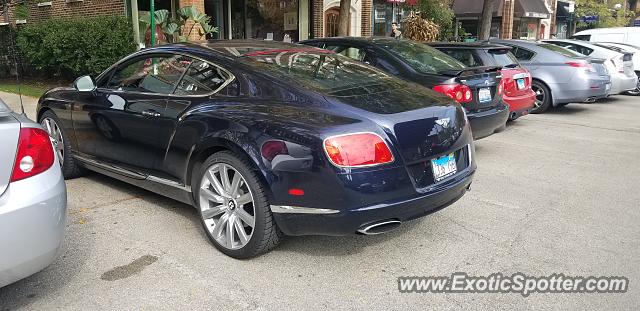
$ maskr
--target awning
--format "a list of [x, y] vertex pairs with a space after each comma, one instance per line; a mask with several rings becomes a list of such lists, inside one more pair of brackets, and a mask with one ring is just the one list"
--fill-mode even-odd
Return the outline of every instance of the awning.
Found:
[[[525, 17], [545, 19], [546, 18], [550, 18], [551, 15], [543, 0], [515, 0], [514, 17]], [[483, 0], [455, 0], [452, 7], [456, 17], [480, 17], [482, 14], [483, 4]], [[493, 17], [502, 17], [503, 5], [504, 1], [498, 1], [497, 5], [494, 4], [494, 8]]]
[[[550, 18], [551, 14], [550, 14], [549, 10], [543, 0], [518, 0], [516, 3], [516, 16], [523, 17], [539, 18], [542, 19]], [[518, 10], [518, 3], [521, 7], [521, 11]], [[521, 15], [517, 13], [523, 13]]]

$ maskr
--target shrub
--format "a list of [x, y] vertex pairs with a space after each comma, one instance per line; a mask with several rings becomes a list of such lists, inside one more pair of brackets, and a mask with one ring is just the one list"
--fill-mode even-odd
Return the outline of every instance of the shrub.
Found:
[[25, 25], [19, 28], [17, 39], [17, 46], [25, 62], [47, 77], [55, 76], [70, 79], [87, 74], [95, 76], [123, 57], [135, 51], [135, 45], [133, 41], [132, 28], [126, 17], [98, 17], [94, 18], [56, 19]]

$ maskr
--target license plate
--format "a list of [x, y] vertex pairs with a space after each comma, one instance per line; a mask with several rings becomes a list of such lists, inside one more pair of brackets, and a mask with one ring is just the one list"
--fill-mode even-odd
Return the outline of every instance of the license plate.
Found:
[[525, 80], [523, 79], [518, 79], [516, 80], [517, 86], [517, 87], [520, 91], [521, 90], [525, 88]]
[[431, 159], [432, 167], [435, 183], [455, 174], [457, 172], [457, 168], [455, 158], [453, 153], [436, 159]]
[[483, 88], [479, 89], [479, 101], [482, 102], [486, 102], [491, 101], [491, 93], [489, 88]]

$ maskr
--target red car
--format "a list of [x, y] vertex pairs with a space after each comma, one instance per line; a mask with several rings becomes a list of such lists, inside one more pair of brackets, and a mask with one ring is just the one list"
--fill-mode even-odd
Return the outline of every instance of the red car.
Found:
[[516, 58], [511, 52], [511, 47], [482, 42], [480, 43], [430, 43], [431, 46], [453, 57], [469, 67], [488, 66], [501, 66], [502, 80], [504, 92], [503, 99], [509, 105], [510, 113], [509, 119], [514, 120], [522, 116], [527, 115], [534, 106], [535, 98], [535, 94], [531, 88], [532, 77], [526, 68], [520, 66]]

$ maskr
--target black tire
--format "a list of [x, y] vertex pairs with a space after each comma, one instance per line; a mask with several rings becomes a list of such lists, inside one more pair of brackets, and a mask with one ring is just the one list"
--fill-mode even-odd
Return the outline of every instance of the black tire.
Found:
[[[245, 259], [257, 256], [267, 252], [277, 246], [282, 239], [283, 235], [277, 226], [271, 212], [266, 188], [252, 169], [249, 160], [245, 157], [239, 156], [229, 151], [221, 151], [210, 156], [201, 164], [195, 166], [192, 181], [192, 188], [197, 209], [200, 215], [200, 220], [206, 235], [216, 248], [228, 256], [239, 259]], [[237, 171], [245, 181], [252, 199], [254, 225], [251, 229], [251, 235], [245, 245], [238, 249], [231, 249], [226, 247], [217, 241], [210, 230], [215, 230], [215, 226], [206, 223], [201, 202], [202, 198], [200, 194], [205, 177], [210, 168], [217, 164], [218, 165], [223, 164], [235, 170], [234, 175]], [[246, 208], [238, 205], [237, 210]]]
[[39, 122], [45, 129], [51, 135], [50, 129], [45, 125], [45, 120], [50, 120], [55, 123], [58, 128], [63, 139], [62, 149], [63, 151], [63, 159], [61, 168], [65, 179], [71, 179], [83, 176], [87, 172], [78, 162], [72, 155], [75, 151], [70, 144], [70, 140], [67, 134], [63, 128], [59, 126], [61, 124], [59, 119], [55, 113], [50, 110], [46, 110], [40, 117]]
[[535, 114], [542, 113], [549, 109], [551, 105], [552, 101], [552, 96], [551, 92], [548, 87], [541, 82], [536, 80], [532, 81], [532, 88], [536, 95], [536, 101], [532, 110], [531, 109], [531, 113]]

